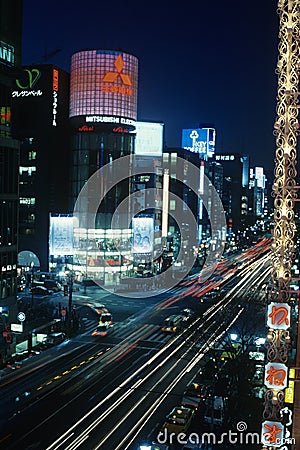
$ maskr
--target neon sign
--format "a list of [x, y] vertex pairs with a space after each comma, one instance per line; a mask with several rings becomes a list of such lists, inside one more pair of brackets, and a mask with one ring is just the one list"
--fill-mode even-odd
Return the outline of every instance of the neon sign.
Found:
[[119, 126], [119, 127], [112, 128], [114, 129], [112, 130], [113, 132], [122, 133], [128, 133], [128, 129], [124, 128]]
[[34, 90], [32, 91], [20, 91], [22, 92], [17, 91], [13, 91], [12, 93], [12, 97], [21, 97], [36, 96], [40, 96], [44, 93], [40, 90], [34, 91]]
[[83, 127], [79, 127], [78, 130], [80, 132], [85, 132], [94, 131], [94, 126], [81, 126]]
[[52, 114], [53, 112], [52, 124], [53, 126], [57, 126], [56, 118], [57, 116], [58, 95], [58, 78], [59, 74], [57, 69], [53, 69], [52, 85], [53, 89], [53, 102], [52, 107], [53, 105], [53, 109]]
[[262, 423], [262, 443], [269, 446], [271, 445], [274, 447], [280, 447], [284, 436], [284, 428], [283, 426], [280, 422], [266, 421]]
[[16, 85], [20, 90], [21, 88], [21, 92], [16, 90], [12, 92], [12, 97], [22, 97], [37, 96], [41, 96], [43, 93], [40, 89], [36, 90], [33, 89], [40, 78], [41, 77], [41, 73], [39, 69], [34, 68], [32, 69], [24, 69], [24, 74], [21, 81], [18, 79], [15, 80]]
[[4, 61], [6, 64], [10, 65], [14, 65], [14, 47], [2, 41], [0, 41], [0, 60]]
[[108, 84], [106, 85], [102, 84], [102, 91], [107, 92], [118, 93], [127, 95], [132, 96], [132, 88], [126, 86], [132, 86], [132, 82], [130, 76], [127, 74], [122, 73], [124, 66], [124, 62], [121, 56], [122, 55], [118, 55], [114, 64], [117, 70], [113, 72], [109, 71], [104, 76], [102, 81], [105, 83], [113, 83], [120, 78], [122, 83], [124, 86], [114, 85]]
[[264, 382], [267, 387], [268, 388], [283, 389], [287, 387], [287, 373], [288, 369], [286, 368], [288, 367], [283, 364], [275, 363], [268, 363], [265, 367], [265, 378]]
[[41, 74], [39, 70], [34, 68], [35, 69], [28, 70], [30, 69], [24, 69], [24, 73], [25, 71], [27, 73], [25, 85], [22, 85], [20, 81], [17, 79], [15, 80], [17, 87], [19, 87], [21, 89], [32, 89], [35, 85], [39, 78], [40, 78]]
[[125, 125], [136, 126], [136, 121], [131, 119], [122, 118], [113, 116], [86, 116], [86, 122], [94, 122], [109, 123], [113, 123]]
[[267, 318], [267, 326], [270, 328], [287, 330], [290, 326], [290, 306], [286, 303], [273, 303], [273, 302], [268, 305]]

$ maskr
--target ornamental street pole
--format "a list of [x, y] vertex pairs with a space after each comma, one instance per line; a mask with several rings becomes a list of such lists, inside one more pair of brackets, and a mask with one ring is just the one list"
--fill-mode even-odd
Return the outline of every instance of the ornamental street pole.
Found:
[[[276, 72], [278, 76], [277, 105], [277, 116], [274, 128], [274, 133], [276, 137], [276, 147], [273, 191], [274, 203], [274, 224], [272, 250], [272, 278], [270, 295], [268, 301], [266, 324], [268, 328], [267, 341], [267, 358], [265, 369], [264, 381], [266, 388], [261, 435], [261, 441], [264, 449], [280, 448], [286, 450], [299, 448], [299, 433], [300, 427], [294, 412], [299, 401], [295, 395], [294, 408], [289, 391], [296, 369], [290, 366], [290, 348], [297, 345], [296, 339], [292, 344], [290, 335], [292, 311], [293, 306], [291, 302], [291, 282], [293, 278], [291, 270], [295, 254], [294, 238], [296, 229], [294, 218], [294, 206], [297, 199], [296, 172], [297, 138], [299, 132], [298, 113], [299, 76], [300, 8], [300, 0], [279, 0], [277, 11], [280, 20], [279, 29], [279, 52]], [[294, 447], [293, 441], [298, 433], [297, 441]], [[296, 353], [300, 351], [299, 346]]]

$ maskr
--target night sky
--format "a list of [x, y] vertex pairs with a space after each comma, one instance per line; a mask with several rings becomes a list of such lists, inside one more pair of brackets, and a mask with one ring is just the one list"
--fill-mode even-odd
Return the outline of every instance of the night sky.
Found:
[[96, 0], [81, 3], [70, 0], [61, 0], [55, 3], [47, 1], [41, 6], [41, 0], [24, 0], [23, 45], [23, 64], [44, 63], [44, 56], [58, 49], [62, 50], [46, 61], [69, 72], [71, 55], [77, 51], [85, 49], [119, 49], [137, 56], [139, 61], [138, 121], [164, 121], [167, 147], [181, 147], [181, 128], [193, 128], [205, 123], [213, 124], [217, 131], [216, 152], [236, 152], [250, 155], [250, 166], [261, 165], [269, 170], [273, 170], [275, 149], [273, 130], [276, 114], [277, 75], [276, 74], [279, 20], [276, 10], [277, 0], [262, 0], [251, 2], [245, 0], [183, 1], [180, 5], [167, 1], [132, 1], [128, 2]]

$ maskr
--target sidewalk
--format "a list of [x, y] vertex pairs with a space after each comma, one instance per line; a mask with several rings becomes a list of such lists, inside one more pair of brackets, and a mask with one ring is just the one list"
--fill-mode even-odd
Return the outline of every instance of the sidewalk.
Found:
[[74, 348], [78, 347], [78, 343], [75, 343], [70, 340], [67, 340], [63, 342], [70, 349], [59, 352], [57, 346], [56, 346], [43, 350], [39, 354], [35, 354], [23, 360], [20, 368], [16, 369], [6, 368], [0, 371], [0, 387], [4, 387], [5, 385], [9, 384], [14, 381], [39, 369], [47, 364], [51, 361], [59, 359], [73, 352]]

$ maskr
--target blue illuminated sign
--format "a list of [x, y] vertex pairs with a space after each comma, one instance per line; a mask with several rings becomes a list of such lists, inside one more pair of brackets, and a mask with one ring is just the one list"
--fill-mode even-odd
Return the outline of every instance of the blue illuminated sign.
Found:
[[199, 153], [201, 155], [205, 155], [208, 157], [213, 157], [215, 150], [215, 130], [212, 128], [199, 128], [195, 129], [182, 129], [182, 148], [183, 148], [195, 153]]

